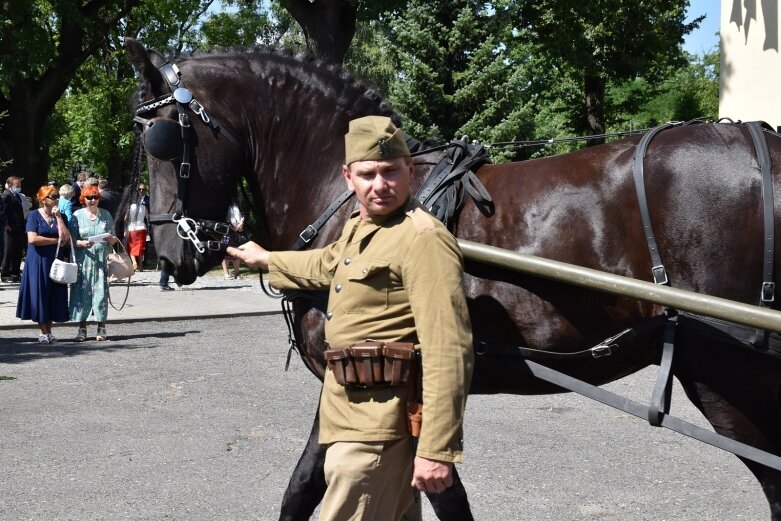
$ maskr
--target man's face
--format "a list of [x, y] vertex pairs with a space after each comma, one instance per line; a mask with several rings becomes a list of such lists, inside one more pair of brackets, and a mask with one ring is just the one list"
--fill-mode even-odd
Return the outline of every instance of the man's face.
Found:
[[145, 195], [146, 191], [145, 185], [141, 184], [138, 186], [138, 190], [139, 192], [142, 196]]
[[12, 180], [9, 184], [9, 189], [12, 190], [15, 188], [20, 187], [21, 185], [21, 181], [17, 179], [16, 180]]
[[343, 167], [343, 174], [349, 189], [355, 192], [359, 202], [360, 212], [361, 217], [365, 219], [390, 214], [394, 212], [405, 204], [410, 194], [410, 182], [412, 170], [412, 162], [407, 158], [402, 157], [388, 160], [372, 161], [357, 161]]

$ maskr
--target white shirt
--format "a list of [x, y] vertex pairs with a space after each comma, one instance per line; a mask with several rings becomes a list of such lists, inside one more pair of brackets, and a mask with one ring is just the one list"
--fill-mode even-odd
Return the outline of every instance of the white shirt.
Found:
[[146, 207], [142, 204], [133, 203], [130, 207], [128, 217], [128, 230], [131, 231], [145, 230], [147, 229], [145, 221], [146, 215]]

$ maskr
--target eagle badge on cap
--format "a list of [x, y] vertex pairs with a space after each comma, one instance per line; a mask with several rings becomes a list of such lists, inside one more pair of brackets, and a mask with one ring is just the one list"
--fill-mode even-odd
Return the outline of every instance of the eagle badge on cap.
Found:
[[380, 139], [378, 142], [380, 153], [383, 158], [387, 158], [391, 153], [391, 148], [389, 144], [387, 139]]

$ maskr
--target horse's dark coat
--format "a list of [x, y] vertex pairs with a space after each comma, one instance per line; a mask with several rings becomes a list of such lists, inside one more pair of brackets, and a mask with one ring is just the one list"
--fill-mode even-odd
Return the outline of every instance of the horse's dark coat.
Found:
[[[240, 175], [246, 177], [263, 212], [262, 219], [269, 249], [289, 249], [299, 233], [345, 189], [338, 173], [343, 158], [343, 138], [349, 119], [366, 114], [390, 113], [374, 95], [339, 72], [281, 54], [257, 51], [243, 54], [204, 55], [180, 61], [181, 75], [194, 94], [245, 146], [243, 155], [197, 122], [193, 128], [198, 136], [186, 208], [191, 216], [222, 221]], [[672, 286], [748, 303], [758, 302], [762, 259], [762, 215], [760, 175], [748, 131], [738, 124], [701, 124], [664, 131], [651, 142], [645, 164], [646, 189], [654, 231]], [[549, 158], [480, 168], [477, 175], [494, 198], [495, 214], [488, 218], [469, 202], [458, 217], [454, 232], [460, 238], [650, 281], [651, 264], [642, 229], [631, 173], [636, 138]], [[583, 349], [659, 311], [659, 307], [468, 262], [466, 288], [476, 340], [565, 352]], [[684, 348], [677, 350], [673, 370], [689, 397], [719, 433], [781, 455], [781, 361], [683, 332]], [[659, 361], [657, 335], [653, 334], [614, 356], [599, 359], [555, 362], [548, 365], [591, 383], [604, 384]], [[196, 254], [190, 244], [178, 239], [171, 224], [155, 227], [155, 244], [165, 269], [186, 285], [209, 269], [216, 260]], [[558, 390], [538, 380], [521, 377], [511, 364], [485, 356], [477, 358], [472, 393], [544, 393]], [[285, 498], [284, 519], [307, 518], [322, 491], [320, 450], [311, 439], [288, 491], [309, 495]], [[152, 213], [171, 213], [177, 185], [172, 165], [149, 158]], [[131, 40], [128, 45], [148, 100], [166, 92], [155, 68], [163, 60]], [[323, 373], [321, 313], [301, 304], [307, 359], [316, 373]], [[781, 473], [747, 462], [765, 490], [773, 520], [781, 520]], [[776, 195], [781, 193], [781, 138], [768, 133]], [[350, 210], [346, 208], [338, 212], [313, 242], [316, 248], [334, 239]], [[470, 516], [465, 496], [455, 503], [463, 516]], [[157, 117], [175, 117], [173, 108], [159, 110]], [[781, 261], [776, 247], [776, 280]], [[294, 513], [290, 501], [300, 501]]]

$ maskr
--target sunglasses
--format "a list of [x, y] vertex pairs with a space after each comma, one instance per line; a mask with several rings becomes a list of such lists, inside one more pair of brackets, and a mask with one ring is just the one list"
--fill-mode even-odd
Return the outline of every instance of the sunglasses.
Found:
[[97, 196], [87, 196], [86, 195], [85, 200], [90, 200], [90, 201], [94, 200], [98, 200], [100, 198]]
[[54, 200], [58, 200], [58, 196], [54, 195], [50, 195], [45, 197], [47, 199]]

